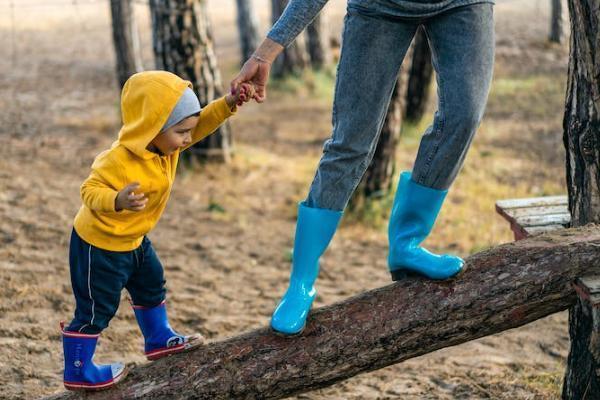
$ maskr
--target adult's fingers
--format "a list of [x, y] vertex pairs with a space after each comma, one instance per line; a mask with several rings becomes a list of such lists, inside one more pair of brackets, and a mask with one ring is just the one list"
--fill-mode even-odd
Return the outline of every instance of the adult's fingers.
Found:
[[261, 86], [259, 87], [255, 87], [255, 93], [253, 97], [256, 102], [258, 103], [262, 103], [265, 101], [266, 97], [266, 88], [265, 86]]
[[232, 80], [230, 85], [231, 93], [233, 94], [237, 93], [238, 87], [241, 83], [246, 82], [253, 80], [259, 69], [258, 63], [255, 59], [251, 58], [245, 62], [237, 76]]

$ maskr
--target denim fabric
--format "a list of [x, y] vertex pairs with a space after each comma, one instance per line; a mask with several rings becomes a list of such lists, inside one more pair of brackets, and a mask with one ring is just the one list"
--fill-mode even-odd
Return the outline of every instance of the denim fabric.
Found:
[[[385, 16], [396, 18], [417, 18], [430, 17], [458, 7], [479, 3], [487, 3], [494, 4], [495, 0], [349, 0], [348, 5], [357, 9], [361, 9], [367, 14]], [[291, 0], [281, 16], [269, 32], [267, 36], [271, 39], [287, 47], [317, 15], [329, 0]]]
[[158, 305], [164, 300], [166, 291], [163, 268], [148, 238], [144, 238], [141, 245], [135, 250], [123, 252], [108, 251], [98, 248], [83, 241], [73, 228], [71, 237], [69, 258], [70, 264], [71, 281], [76, 302], [76, 308], [74, 318], [66, 330], [90, 334], [97, 334], [107, 327], [109, 322], [115, 314], [118, 308], [123, 288], [127, 289], [130, 294], [134, 304], [142, 306], [151, 307]]
[[340, 62], [338, 67], [332, 118], [333, 128], [332, 137], [325, 142], [323, 154], [306, 202], [308, 207], [343, 210], [372, 158], [402, 61], [418, 27], [423, 25], [429, 41], [438, 85], [438, 106], [433, 123], [426, 131], [422, 138], [412, 173], [413, 180], [417, 183], [433, 189], [446, 190], [452, 183], [460, 169], [484, 111], [492, 75], [494, 59], [493, 5], [482, 3], [457, 8], [431, 17], [416, 19], [400, 19], [366, 13], [363, 9], [349, 6], [345, 21]]

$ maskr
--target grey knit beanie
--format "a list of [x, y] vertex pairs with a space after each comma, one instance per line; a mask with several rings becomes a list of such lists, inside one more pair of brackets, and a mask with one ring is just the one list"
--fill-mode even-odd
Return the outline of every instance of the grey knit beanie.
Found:
[[202, 110], [198, 99], [196, 95], [188, 86], [178, 101], [166, 122], [160, 131], [162, 132], [175, 125], [190, 116], [198, 113]]

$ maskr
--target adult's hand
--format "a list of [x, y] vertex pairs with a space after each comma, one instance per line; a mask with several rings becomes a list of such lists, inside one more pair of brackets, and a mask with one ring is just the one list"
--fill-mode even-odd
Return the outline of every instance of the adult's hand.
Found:
[[240, 84], [246, 82], [250, 83], [254, 86], [256, 94], [252, 97], [259, 103], [262, 103], [266, 98], [266, 89], [272, 63], [279, 53], [283, 51], [284, 47], [278, 43], [268, 38], [266, 38], [256, 50], [250, 59], [246, 61], [238, 75], [231, 81], [231, 92], [236, 93]]
[[244, 64], [238, 75], [231, 81], [231, 93], [238, 93], [238, 87], [243, 83], [249, 83], [254, 86], [255, 92], [253, 97], [258, 103], [262, 103], [266, 98], [266, 88], [270, 72], [271, 64], [266, 61], [259, 60], [251, 56]]

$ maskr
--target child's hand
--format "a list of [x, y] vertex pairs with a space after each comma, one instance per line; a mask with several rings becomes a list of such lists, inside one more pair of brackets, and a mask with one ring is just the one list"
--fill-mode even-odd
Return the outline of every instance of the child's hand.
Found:
[[226, 101], [232, 108], [234, 105], [241, 106], [245, 103], [250, 101], [256, 94], [255, 89], [253, 85], [249, 83], [241, 83], [237, 88], [237, 93], [232, 92], [232, 93], [226, 96]]
[[119, 191], [117, 196], [115, 200], [115, 210], [118, 211], [125, 209], [133, 211], [140, 211], [144, 209], [148, 200], [144, 193], [135, 194], [135, 192], [140, 186], [139, 182], [134, 182], [129, 184], [120, 191]]

